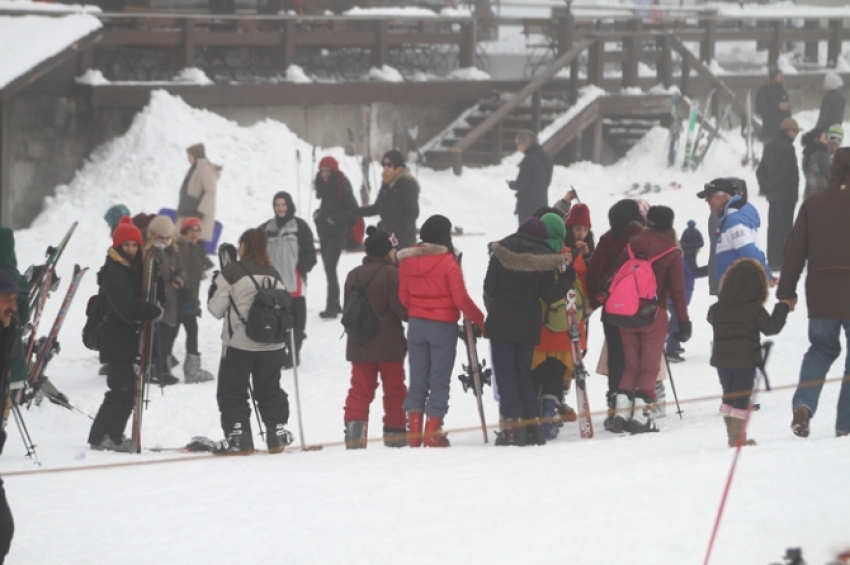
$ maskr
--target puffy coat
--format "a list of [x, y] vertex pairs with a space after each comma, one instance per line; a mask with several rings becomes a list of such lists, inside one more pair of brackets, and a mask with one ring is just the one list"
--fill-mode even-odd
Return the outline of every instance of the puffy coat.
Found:
[[268, 237], [268, 254], [272, 264], [279, 274], [284, 285], [289, 291], [293, 297], [303, 296], [307, 275], [317, 263], [317, 258], [312, 230], [304, 220], [295, 216], [296, 210], [294, 202], [288, 193], [283, 193], [287, 204], [287, 211], [281, 226], [276, 217], [261, 225]]
[[764, 149], [762, 158], [756, 170], [760, 193], [766, 196], [769, 202], [797, 202], [799, 198], [799, 175], [797, 158], [792, 139], [783, 132], [767, 143]]
[[332, 171], [327, 183], [318, 173], [315, 179], [316, 196], [320, 201], [319, 209], [313, 215], [319, 238], [323, 239], [349, 233], [352, 221], [344, 221], [337, 224], [332, 224], [327, 220], [337, 214], [344, 213], [351, 210], [355, 210], [358, 206], [349, 179], [340, 171]]
[[205, 158], [199, 158], [190, 168], [181, 188], [178, 206], [176, 225], [180, 225], [185, 218], [196, 217], [201, 220], [201, 239], [205, 241], [212, 241], [216, 215], [217, 182], [220, 176], [222, 167], [211, 163]]
[[[344, 302], [347, 303], [355, 283], [364, 291], [372, 311], [379, 321], [377, 335], [365, 344], [357, 344], [348, 338], [346, 349], [346, 359], [351, 362], [373, 363], [378, 362], [399, 361], [404, 359], [407, 351], [406, 342], [402, 322], [408, 319], [407, 311], [399, 299], [399, 271], [387, 257], [365, 256], [361, 265], [349, 272], [344, 285]], [[363, 289], [374, 274], [374, 279]]]
[[734, 263], [722, 278], [718, 302], [709, 308], [707, 318], [713, 329], [713, 341], [710, 365], [717, 367], [758, 367], [762, 361], [760, 334], [771, 335], [777, 334], [784, 326], [789, 309], [787, 303], [776, 303], [772, 316], [763, 307], [768, 295], [768, 282], [764, 269], [759, 262], [749, 258], [741, 258]]
[[132, 264], [114, 249], [110, 247], [105, 263], [98, 273], [99, 297], [108, 314], [101, 336], [100, 361], [106, 363], [129, 363], [135, 360], [139, 352], [139, 332], [142, 322], [156, 319], [161, 309], [156, 305], [146, 303], [142, 297], [141, 251], [137, 254], [136, 259]]
[[548, 205], [548, 188], [551, 182], [554, 165], [552, 159], [539, 144], [534, 144], [528, 148], [519, 166], [519, 172], [516, 180], [509, 183], [509, 187], [516, 192], [517, 201], [515, 210], [520, 224], [530, 217], [540, 208]]
[[575, 271], [566, 265], [564, 256], [551, 250], [544, 240], [524, 234], [516, 233], [490, 245], [490, 259], [484, 283], [484, 298], [488, 313], [486, 321], [485, 334], [487, 338], [537, 345], [541, 334], [542, 314], [540, 300], [550, 304], [563, 299], [575, 281]]
[[383, 183], [376, 199], [372, 205], [362, 207], [334, 216], [334, 222], [345, 222], [359, 217], [380, 216], [378, 228], [389, 233], [394, 233], [399, 241], [399, 249], [410, 247], [416, 243], [416, 220], [419, 215], [419, 184], [409, 171], [406, 169], [390, 183]]
[[593, 308], [597, 308], [601, 305], [600, 293], [606, 290], [607, 286], [615, 273], [616, 267], [627, 244], [632, 237], [642, 232], [643, 228], [639, 223], [633, 222], [624, 228], [622, 236], [618, 238], [611, 229], [601, 236], [587, 267], [586, 282], [586, 292]]
[[185, 287], [195, 302], [195, 314], [200, 316], [200, 303], [199, 298], [200, 286], [200, 282], [204, 272], [214, 266], [206, 254], [201, 244], [192, 244], [186, 239], [181, 238], [178, 244], [178, 248], [186, 275], [186, 280]]
[[[269, 344], [256, 342], [248, 338], [243, 320], [247, 320], [248, 314], [257, 294], [257, 287], [240, 265], [251, 274], [259, 285], [264, 285], [266, 280], [274, 281], [276, 288], [285, 289], [276, 270], [272, 267], [259, 267], [254, 261], [246, 260], [229, 264], [215, 277], [213, 283], [216, 289], [207, 306], [210, 313], [217, 319], [225, 318], [222, 330], [223, 356], [227, 347], [248, 351], [265, 351], [282, 349], [285, 344]], [[231, 305], [235, 303], [235, 310]]]
[[459, 263], [452, 253], [444, 246], [433, 244], [421, 244], [401, 251], [398, 255], [399, 265], [399, 296], [401, 303], [407, 310], [410, 318], [419, 318], [441, 322], [455, 323], [459, 320], [461, 312], [476, 324], [482, 324], [485, 316], [468, 295]]
[[723, 275], [735, 260], [742, 257], [749, 257], [759, 261], [769, 273], [764, 253], [756, 244], [760, 222], [758, 211], [741, 196], [736, 195], [728, 203], [720, 219], [716, 237], [716, 249], [714, 265], [715, 280], [720, 281]]

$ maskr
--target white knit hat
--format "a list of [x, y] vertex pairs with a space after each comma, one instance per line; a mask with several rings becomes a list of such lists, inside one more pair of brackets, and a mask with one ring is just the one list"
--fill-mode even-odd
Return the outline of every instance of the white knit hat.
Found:
[[843, 81], [839, 74], [832, 72], [828, 72], [824, 78], [824, 86], [826, 90], [835, 90], [843, 87]]
[[169, 216], [159, 215], [152, 220], [148, 226], [147, 231], [159, 237], [173, 237], [175, 230], [175, 225]]

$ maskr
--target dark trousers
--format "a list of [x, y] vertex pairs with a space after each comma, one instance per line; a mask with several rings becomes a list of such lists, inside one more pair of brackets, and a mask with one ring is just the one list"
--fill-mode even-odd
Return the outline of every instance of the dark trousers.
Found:
[[493, 370], [496, 378], [499, 396], [500, 414], [503, 418], [520, 418], [525, 419], [536, 418], [540, 416], [540, 406], [534, 386], [532, 382], [531, 369], [534, 348], [534, 344], [525, 344], [495, 339], [491, 339], [491, 354]]
[[385, 427], [400, 430], [406, 430], [406, 415], [402, 406], [407, 394], [405, 382], [404, 360], [380, 362], [352, 362], [352, 370], [351, 385], [345, 402], [344, 417], [344, 422], [359, 421], [369, 422], [369, 407], [374, 398], [378, 383], [379, 372], [383, 388], [383, 400], [384, 414], [383, 423]]
[[619, 327], [603, 322], [603, 329], [607, 344], [608, 352], [608, 390], [609, 394], [616, 394], [625, 369], [625, 355]]
[[[307, 319], [306, 297], [299, 297], [293, 298], [293, 302], [295, 337], [297, 358], [300, 359], [300, 353], [303, 341], [307, 337], [305, 332]], [[287, 349], [291, 347], [288, 342]]]
[[769, 206], [767, 256], [768, 264], [771, 270], [777, 271], [781, 269], [783, 253], [786, 241], [791, 233], [793, 228], [795, 207], [797, 202], [771, 201]]
[[748, 408], [751, 394], [754, 384], [756, 369], [755, 367], [718, 367], [717, 369], [719, 378], [721, 383], [724, 397], [722, 403], [737, 409], [745, 410]]
[[178, 316], [177, 325], [174, 329], [171, 336], [171, 345], [167, 349], [170, 354], [174, 343], [179, 332], [181, 325], [185, 328], [186, 336], [186, 350], [187, 354], [191, 354], [198, 355], [198, 318], [194, 315], [188, 315], [184, 316]]
[[564, 390], [564, 377], [567, 367], [560, 361], [553, 357], [549, 357], [532, 370], [532, 378], [535, 389], [541, 397], [545, 395], [554, 396], [559, 402], [563, 398]]
[[132, 362], [115, 362], [109, 361], [107, 372], [107, 385], [109, 389], [105, 394], [104, 400], [96, 416], [91, 428], [88, 440], [90, 444], [98, 444], [103, 440], [106, 434], [117, 444], [121, 442], [127, 422], [132, 412], [134, 395], [136, 374]]
[[326, 308], [337, 307], [340, 303], [340, 288], [337, 270], [338, 263], [346, 241], [346, 236], [345, 232], [328, 237], [325, 237], [320, 239], [321, 256], [327, 281], [327, 291]]
[[6, 555], [8, 554], [14, 534], [14, 523], [10, 508], [6, 499], [5, 491], [2, 479], [0, 479], [0, 565], [4, 563]]
[[160, 374], [160, 367], [162, 367], [162, 373], [170, 373], [170, 367], [168, 363], [168, 357], [171, 353], [176, 332], [176, 328], [162, 322], [154, 324], [155, 329], [153, 339], [154, 340], [153, 349], [152, 365], [157, 374]]
[[267, 429], [288, 422], [289, 414], [288, 396], [280, 387], [281, 370], [285, 354], [283, 349], [268, 351], [247, 351], [228, 347], [220, 363], [217, 393], [217, 400], [220, 413], [222, 428], [226, 437], [232, 431], [236, 423], [240, 423], [243, 431], [243, 441], [248, 440], [247, 447], [253, 447], [250, 424], [251, 408], [249, 404], [249, 385], [253, 382], [253, 392], [260, 416]]

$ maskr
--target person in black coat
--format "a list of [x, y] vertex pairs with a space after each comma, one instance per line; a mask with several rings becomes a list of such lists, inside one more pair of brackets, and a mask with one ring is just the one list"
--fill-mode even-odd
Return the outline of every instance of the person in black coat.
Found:
[[798, 163], [793, 142], [799, 132], [799, 126], [793, 118], [786, 118], [781, 125], [781, 133], [766, 145], [756, 173], [759, 184], [760, 194], [767, 197], [769, 204], [767, 261], [771, 269], [777, 271], [781, 269], [783, 249], [793, 227], [795, 207], [799, 197], [799, 178]]
[[320, 241], [321, 254], [327, 281], [327, 290], [326, 309], [319, 314], [321, 318], [331, 319], [342, 313], [340, 302], [340, 287], [337, 272], [337, 266], [351, 228], [351, 222], [330, 223], [328, 219], [336, 214], [356, 209], [358, 205], [349, 181], [339, 169], [338, 162], [333, 157], [327, 156], [319, 161], [319, 172], [315, 179], [316, 196], [320, 201], [320, 206], [313, 216]]
[[539, 342], [542, 319], [540, 301], [551, 304], [564, 298], [575, 281], [575, 272], [567, 263], [564, 255], [553, 251], [545, 242], [549, 234], [545, 224], [536, 218], [531, 218], [522, 224], [516, 233], [490, 245], [490, 259], [484, 283], [484, 300], [487, 313], [484, 336], [491, 340], [492, 363], [499, 391], [500, 414], [505, 424], [505, 430], [499, 433], [497, 445], [543, 444], [546, 440], [537, 421], [540, 416], [540, 405], [532, 381], [531, 365], [534, 348]]
[[519, 166], [519, 172], [516, 180], [507, 182], [510, 189], [516, 191], [517, 200], [515, 213], [518, 217], [518, 223], [521, 224], [533, 215], [539, 208], [548, 206], [548, 188], [551, 182], [554, 165], [552, 159], [539, 144], [536, 135], [528, 130], [523, 130], [516, 134], [515, 141], [519, 150], [525, 155]]
[[402, 153], [397, 150], [390, 150], [382, 157], [382, 184], [376, 200], [373, 204], [331, 216], [330, 220], [332, 224], [346, 223], [358, 217], [381, 216], [377, 228], [395, 235], [399, 243], [398, 251], [416, 244], [416, 220], [419, 214], [419, 185], [406, 166]]
[[776, 67], [769, 67], [769, 81], [756, 92], [755, 112], [762, 117], [762, 122], [761, 140], [766, 143], [775, 137], [780, 131], [780, 125], [784, 119], [791, 117], [790, 105], [787, 92], [784, 88], [784, 74]]
[[816, 128], [826, 131], [832, 126], [836, 124], [840, 125], [843, 124], [846, 101], [840, 90], [843, 86], [843, 81], [838, 73], [832, 72], [828, 72], [825, 76], [823, 83], [823, 88], [825, 92], [823, 96]]
[[123, 433], [133, 408], [136, 373], [133, 366], [139, 351], [139, 332], [142, 322], [161, 320], [164, 310], [158, 305], [143, 301], [142, 290], [143, 269], [141, 253], [142, 237], [140, 231], [131, 223], [129, 217], [123, 217], [113, 234], [113, 246], [109, 248], [105, 264], [98, 273], [99, 298], [108, 315], [101, 332], [100, 361], [108, 364], [107, 383], [109, 389], [91, 427], [88, 440], [93, 449], [130, 452], [130, 441]]

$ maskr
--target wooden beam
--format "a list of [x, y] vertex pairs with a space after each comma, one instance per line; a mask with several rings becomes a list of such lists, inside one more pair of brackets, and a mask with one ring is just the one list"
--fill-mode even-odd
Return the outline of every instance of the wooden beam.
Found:
[[388, 30], [388, 25], [386, 21], [380, 21], [375, 24], [375, 38], [374, 43], [371, 48], [371, 63], [373, 67], [381, 68], [388, 64], [389, 56], [389, 45], [387, 40]]
[[462, 68], [468, 68], [475, 67], [475, 63], [477, 44], [477, 25], [474, 20], [463, 27], [463, 38], [460, 45], [459, 60], [459, 66]]
[[843, 36], [843, 20], [841, 19], [829, 20], [829, 28], [830, 36], [828, 42], [828, 46], [827, 65], [830, 67], [836, 67], [841, 52]]
[[599, 99], [586, 107], [567, 124], [548, 139], [542, 145], [543, 149], [551, 155], [555, 155], [578, 137], [581, 132], [591, 124], [601, 120]]

